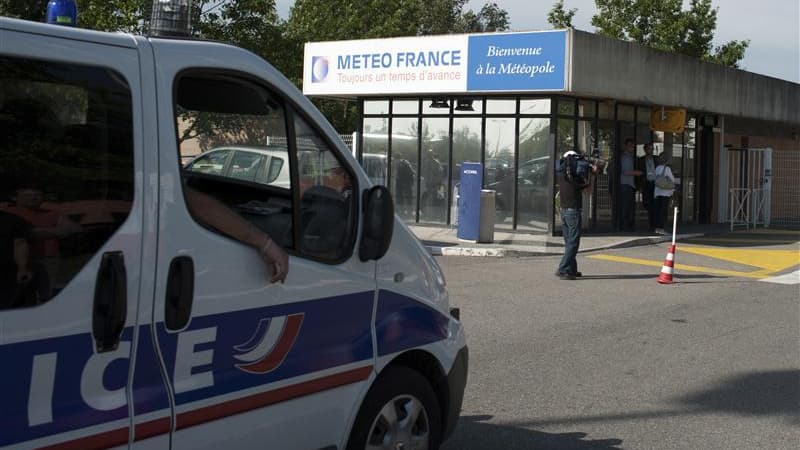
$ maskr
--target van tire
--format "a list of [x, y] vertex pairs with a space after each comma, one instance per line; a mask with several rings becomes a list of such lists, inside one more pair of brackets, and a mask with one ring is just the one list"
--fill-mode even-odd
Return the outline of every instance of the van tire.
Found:
[[[365, 450], [370, 438], [372, 445], [378, 445], [381, 440], [394, 442], [398, 439], [415, 438], [423, 440], [427, 434], [427, 450], [438, 450], [441, 440], [442, 430], [440, 406], [432, 387], [425, 377], [415, 370], [401, 366], [390, 366], [383, 371], [368, 392], [360, 408], [348, 441], [346, 450]], [[402, 424], [402, 415], [407, 407], [420, 407], [421, 409], [416, 420]], [[394, 408], [398, 417], [395, 425], [402, 429], [397, 433], [393, 433], [393, 428], [387, 421], [385, 414], [386, 408]], [[397, 448], [395, 444], [384, 447], [388, 449]], [[405, 448], [416, 448], [407, 444]]]

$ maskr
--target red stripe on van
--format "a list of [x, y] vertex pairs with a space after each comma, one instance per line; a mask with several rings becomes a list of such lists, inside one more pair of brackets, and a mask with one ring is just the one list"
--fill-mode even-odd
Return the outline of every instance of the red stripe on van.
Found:
[[367, 379], [373, 369], [372, 365], [363, 367], [313, 380], [258, 394], [179, 414], [177, 418], [177, 424], [176, 429], [180, 430], [211, 421], [219, 418], [237, 414], [311, 394], [357, 382]]
[[140, 441], [145, 439], [163, 434], [169, 433], [171, 426], [171, 417], [163, 417], [165, 418], [156, 419], [151, 421], [140, 423], [135, 425], [134, 441]]
[[39, 450], [99, 450], [127, 444], [129, 439], [129, 427], [126, 427], [74, 440], [39, 448]]
[[[177, 418], [177, 429], [183, 429], [218, 419], [289, 400], [358, 382], [367, 379], [373, 370], [372, 366], [363, 367], [277, 389], [179, 414]], [[38, 450], [99, 450], [127, 444], [129, 436], [129, 427], [118, 429], [74, 440], [39, 448]], [[169, 433], [171, 423], [169, 418], [163, 418], [135, 425], [135, 441]]]

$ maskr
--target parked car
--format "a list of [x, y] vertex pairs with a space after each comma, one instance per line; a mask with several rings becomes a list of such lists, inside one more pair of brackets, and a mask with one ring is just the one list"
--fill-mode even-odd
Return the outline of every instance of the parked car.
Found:
[[189, 171], [222, 176], [247, 181], [287, 188], [290, 184], [290, 178], [287, 149], [283, 148], [264, 148], [232, 146], [216, 148], [198, 155], [185, 165], [185, 169]]

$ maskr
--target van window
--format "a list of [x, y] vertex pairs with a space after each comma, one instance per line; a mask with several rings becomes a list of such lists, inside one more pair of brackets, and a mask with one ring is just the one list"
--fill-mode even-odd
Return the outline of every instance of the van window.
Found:
[[315, 130], [302, 118], [296, 117], [294, 122], [300, 167], [301, 215], [301, 251], [305, 254], [324, 260], [337, 261], [349, 256], [355, 235], [355, 204], [354, 187], [355, 178], [349, 167], [341, 161]]
[[[199, 154], [183, 170], [184, 186], [214, 197], [270, 236], [276, 242], [286, 248], [294, 248], [292, 194], [289, 173], [286, 169], [283, 183], [264, 183], [264, 177], [257, 174], [266, 170], [263, 165], [275, 156], [288, 161], [285, 109], [279, 98], [263, 86], [241, 77], [216, 73], [211, 74], [194, 73], [178, 77], [176, 91], [176, 125], [180, 156]], [[221, 233], [195, 217], [199, 224]]]
[[0, 198], [0, 309], [34, 306], [55, 298], [125, 221], [130, 212], [134, 193], [133, 129], [131, 92], [123, 76], [109, 69], [20, 58], [0, 57]]

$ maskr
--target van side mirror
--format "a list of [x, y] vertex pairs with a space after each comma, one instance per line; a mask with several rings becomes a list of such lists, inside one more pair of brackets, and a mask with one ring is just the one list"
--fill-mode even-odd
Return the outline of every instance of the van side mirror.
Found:
[[377, 260], [384, 256], [391, 244], [394, 222], [394, 207], [392, 198], [387, 187], [378, 185], [373, 187], [364, 193], [364, 227], [359, 248], [359, 256], [362, 261]]

